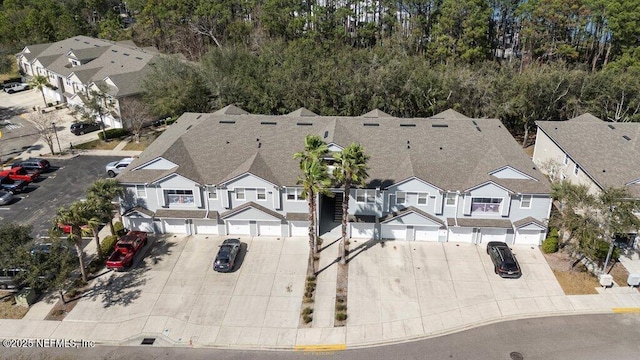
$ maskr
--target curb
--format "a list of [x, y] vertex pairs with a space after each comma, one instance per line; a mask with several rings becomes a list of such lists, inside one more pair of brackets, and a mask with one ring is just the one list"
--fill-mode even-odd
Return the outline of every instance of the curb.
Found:
[[338, 351], [346, 350], [346, 344], [327, 344], [325, 345], [297, 345], [292, 348], [296, 351], [315, 352]]

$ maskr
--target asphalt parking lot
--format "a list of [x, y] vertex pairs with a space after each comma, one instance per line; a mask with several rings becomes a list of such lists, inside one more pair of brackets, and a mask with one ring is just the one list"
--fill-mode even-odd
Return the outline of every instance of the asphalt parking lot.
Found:
[[105, 165], [111, 161], [119, 160], [121, 156], [116, 157], [108, 156], [86, 156], [82, 155], [69, 159], [50, 159], [53, 170], [42, 175], [40, 180], [31, 184], [24, 193], [19, 193], [11, 204], [0, 206], [0, 223], [15, 222], [23, 224], [33, 225], [33, 235], [44, 234], [52, 225], [51, 221], [55, 217], [56, 211], [59, 207], [66, 206], [77, 200], [84, 198], [85, 192], [92, 182], [99, 178], [106, 178]]

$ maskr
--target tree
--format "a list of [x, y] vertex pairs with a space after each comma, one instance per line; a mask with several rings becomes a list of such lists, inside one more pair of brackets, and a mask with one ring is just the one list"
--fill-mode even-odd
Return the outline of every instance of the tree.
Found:
[[139, 143], [141, 132], [144, 126], [150, 123], [153, 119], [149, 106], [138, 98], [130, 97], [119, 100], [123, 124], [130, 129], [134, 136], [136, 143]]
[[47, 107], [47, 103], [44, 91], [45, 88], [52, 88], [52, 86], [49, 82], [47, 76], [37, 75], [29, 79], [28, 83], [31, 88], [36, 89], [41, 93], [45, 107]]
[[316, 195], [326, 193], [326, 189], [331, 183], [325, 162], [323, 158], [328, 152], [326, 143], [317, 135], [306, 135], [304, 142], [305, 142], [304, 151], [295, 153], [294, 159], [300, 159], [300, 168], [303, 174], [298, 179], [298, 183], [303, 186], [304, 197], [307, 201], [309, 211], [308, 216], [309, 227], [308, 229], [310, 252], [310, 256], [309, 260], [315, 274], [316, 270], [315, 267], [314, 256], [317, 251], [316, 226], [317, 221], [316, 216]]
[[335, 166], [333, 174], [338, 183], [344, 185], [344, 192], [342, 208], [342, 252], [341, 256], [343, 264], [346, 260], [346, 243], [348, 216], [348, 211], [350, 196], [350, 190], [353, 185], [365, 186], [366, 184], [369, 156], [364, 153], [364, 148], [359, 144], [353, 143], [340, 152], [334, 154]]
[[15, 223], [7, 223], [0, 225], [0, 265], [5, 268], [20, 268], [20, 264], [19, 259], [16, 255], [16, 249], [19, 249], [32, 241], [31, 233], [32, 231], [32, 226], [26, 226]]
[[87, 280], [87, 270], [85, 265], [82, 234], [82, 227], [89, 224], [90, 220], [96, 216], [89, 202], [83, 201], [76, 201], [67, 208], [62, 207], [57, 210], [57, 214], [54, 220], [54, 224], [62, 223], [70, 226], [71, 230], [68, 236], [69, 243], [72, 243], [76, 250], [79, 262], [82, 279], [85, 283]]
[[82, 93], [78, 93], [84, 105], [74, 106], [71, 113], [75, 116], [79, 116], [82, 120], [91, 122], [98, 121], [103, 133], [103, 137], [104, 141], [109, 141], [106, 132], [105, 119], [108, 114], [115, 114], [115, 103], [112, 97], [107, 93], [107, 89], [100, 86], [98, 90], [92, 89], [88, 90], [88, 95]]
[[44, 113], [37, 111], [26, 114], [27, 119], [33, 124], [36, 129], [37, 133], [42, 140], [45, 141], [51, 152], [51, 154], [55, 154], [54, 148], [55, 128], [54, 130], [55, 123], [61, 123], [61, 118], [56, 112]]
[[[87, 198], [96, 198], [100, 203], [99, 209], [103, 209], [99, 212], [103, 215], [102, 219], [109, 224], [111, 235], [116, 235], [113, 225], [113, 210], [114, 206], [112, 202], [115, 198], [124, 196], [125, 190], [116, 179], [99, 179], [94, 181], [87, 191]], [[109, 210], [107, 211], [102, 211], [103, 210]]]

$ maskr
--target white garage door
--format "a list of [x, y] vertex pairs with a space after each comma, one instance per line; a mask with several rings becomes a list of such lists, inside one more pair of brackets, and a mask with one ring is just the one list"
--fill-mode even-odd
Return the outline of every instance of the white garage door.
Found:
[[142, 218], [128, 218], [129, 224], [129, 229], [131, 230], [140, 231], [144, 231], [150, 233], [154, 233], [153, 223], [152, 219]]
[[194, 220], [194, 222], [195, 230], [196, 234], [218, 234], [218, 226], [216, 221], [214, 220]]
[[517, 230], [514, 244], [540, 245], [541, 231], [535, 230]]
[[459, 228], [451, 227], [450, 230], [448, 240], [449, 242], [462, 243], [471, 243], [473, 236], [473, 228]]
[[228, 233], [230, 235], [250, 235], [250, 225], [249, 221], [233, 221], [229, 220], [231, 221], [227, 221]]
[[374, 236], [374, 224], [360, 223], [351, 223], [351, 238], [361, 238], [372, 239]]
[[439, 229], [436, 227], [432, 227], [416, 226], [415, 229], [415, 235], [414, 239], [417, 241], [436, 241], [437, 243], [438, 239]]
[[405, 240], [407, 231], [406, 226], [390, 225], [386, 225], [382, 224], [381, 227], [381, 234], [382, 239], [390, 239]]
[[308, 236], [308, 223], [306, 222], [291, 222], [290, 224], [291, 232], [291, 236]]
[[498, 229], [482, 228], [480, 231], [481, 236], [480, 237], [480, 242], [485, 244], [492, 241], [506, 242], [506, 235], [507, 229]]
[[182, 234], [186, 233], [186, 229], [185, 220], [181, 219], [163, 219], [163, 225], [166, 233], [169, 233]]
[[282, 235], [281, 226], [280, 222], [259, 222], [257, 223], [258, 227], [258, 235], [263, 236], [280, 236]]

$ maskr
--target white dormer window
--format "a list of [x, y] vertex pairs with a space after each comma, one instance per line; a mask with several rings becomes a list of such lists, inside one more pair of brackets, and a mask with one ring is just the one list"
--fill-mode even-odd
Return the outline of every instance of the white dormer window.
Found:
[[287, 200], [290, 201], [304, 201], [303, 194], [303, 189], [299, 188], [287, 188], [286, 193], [287, 191]]
[[396, 194], [396, 204], [401, 205], [405, 204], [406, 202], [406, 194], [405, 192], [397, 191]]
[[569, 164], [568, 163], [568, 158], [567, 154], [564, 154], [563, 163], [565, 165]]
[[457, 200], [457, 194], [455, 193], [448, 193], [446, 194], [445, 205], [448, 206], [456, 206]]
[[261, 200], [262, 201], [266, 200], [266, 190], [264, 189], [257, 189], [257, 191], [256, 196], [257, 200]]
[[579, 167], [576, 163], [574, 166], [573, 174], [576, 176], [578, 175], [579, 171]]
[[207, 187], [208, 194], [208, 198], [211, 200], [217, 200], [218, 196], [217, 195], [217, 189], [214, 187]]
[[532, 199], [532, 195], [522, 195], [521, 199], [520, 208], [525, 209], [530, 209], [531, 207]]
[[146, 198], [146, 189], [144, 185], [136, 185], [136, 194], [138, 198]]
[[359, 203], [375, 203], [375, 190], [361, 189], [357, 189], [356, 192], [356, 202]]
[[245, 189], [243, 188], [236, 188], [235, 191], [235, 196], [236, 200], [245, 200]]
[[417, 201], [418, 205], [427, 205], [428, 199], [428, 193], [418, 193], [418, 199]]

